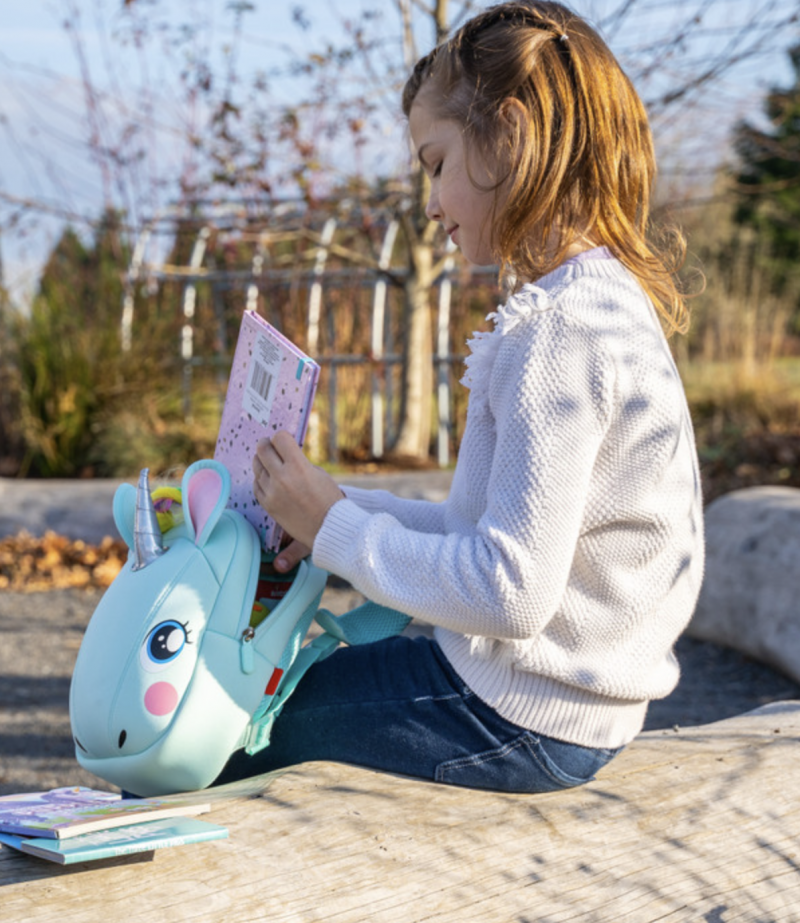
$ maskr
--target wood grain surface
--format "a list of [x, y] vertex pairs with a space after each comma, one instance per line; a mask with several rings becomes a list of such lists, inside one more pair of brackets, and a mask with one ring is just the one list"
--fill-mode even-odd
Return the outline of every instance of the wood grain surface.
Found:
[[230, 828], [229, 840], [159, 851], [142, 860], [117, 860], [65, 869], [0, 848], [0, 911], [4, 920], [22, 923], [106, 923], [300, 921], [427, 923], [579, 923], [735, 923], [793, 923], [800, 920], [800, 702], [775, 703], [754, 712], [703, 727], [645, 732], [589, 786], [541, 796], [512, 796], [445, 787], [335, 764], [308, 764], [272, 778], [265, 777], [206, 792], [214, 801], [209, 819]]

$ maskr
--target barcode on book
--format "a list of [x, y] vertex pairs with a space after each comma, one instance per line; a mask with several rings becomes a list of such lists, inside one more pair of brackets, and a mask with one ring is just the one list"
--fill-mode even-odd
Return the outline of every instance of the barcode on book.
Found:
[[269, 423], [272, 406], [275, 396], [277, 380], [281, 364], [281, 353], [277, 346], [263, 334], [259, 334], [254, 341], [247, 378], [247, 384], [242, 403], [243, 409], [265, 428]]
[[265, 401], [269, 398], [271, 388], [274, 377], [265, 367], [258, 362], [254, 360], [250, 383], [250, 387], [256, 391]]

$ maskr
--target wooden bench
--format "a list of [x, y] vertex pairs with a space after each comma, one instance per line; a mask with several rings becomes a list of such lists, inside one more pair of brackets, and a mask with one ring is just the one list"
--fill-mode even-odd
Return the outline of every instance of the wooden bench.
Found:
[[703, 727], [644, 733], [591, 784], [576, 790], [538, 796], [510, 796], [450, 788], [333, 764], [309, 764], [277, 776], [212, 790], [212, 820], [230, 828], [229, 840], [165, 850], [139, 858], [64, 868], [5, 849], [0, 850], [0, 914], [11, 923], [103, 923], [307, 921], [383, 923], [507, 923], [624, 923], [732, 923], [736, 921], [787, 923], [800, 920], [800, 702], [776, 703], [739, 717]]

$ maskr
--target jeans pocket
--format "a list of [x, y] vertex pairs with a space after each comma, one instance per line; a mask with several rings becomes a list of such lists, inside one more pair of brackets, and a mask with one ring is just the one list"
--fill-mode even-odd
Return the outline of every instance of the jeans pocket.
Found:
[[555, 787], [553, 790], [569, 788], [584, 784], [594, 779], [594, 769], [589, 770], [585, 766], [582, 772], [567, 755], [570, 750], [585, 751], [585, 748], [574, 745], [563, 744], [553, 753], [553, 747], [547, 748], [546, 743], [553, 743], [535, 735], [531, 734], [529, 744], [534, 757], [544, 773], [552, 780]]
[[437, 782], [466, 787], [499, 791], [529, 791], [527, 774], [522, 767], [528, 760], [526, 744], [522, 736], [495, 748], [441, 762], [435, 769], [435, 778]]
[[526, 730], [507, 743], [492, 749], [442, 762], [436, 768], [435, 779], [442, 783], [487, 790], [522, 793], [545, 793], [576, 787], [592, 780], [596, 771], [608, 762], [618, 751], [596, 750], [540, 737]]
[[610, 749], [586, 747], [561, 741], [543, 735], [533, 737], [533, 744], [538, 758], [556, 780], [560, 780], [563, 787], [572, 787], [592, 781], [598, 771], [615, 757], [623, 748]]

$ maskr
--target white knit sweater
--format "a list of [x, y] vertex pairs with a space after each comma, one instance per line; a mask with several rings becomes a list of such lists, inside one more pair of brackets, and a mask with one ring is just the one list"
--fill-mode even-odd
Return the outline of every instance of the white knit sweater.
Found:
[[387, 492], [346, 488], [347, 498], [332, 506], [314, 543], [313, 562], [345, 578], [367, 597], [436, 626], [435, 636], [453, 667], [478, 696], [511, 722], [530, 730], [589, 747], [616, 747], [628, 743], [642, 728], [648, 700], [669, 694], [680, 672], [671, 648], [692, 614], [703, 572], [703, 523], [699, 476], [692, 428], [680, 380], [654, 310], [639, 284], [620, 263], [594, 250], [587, 259], [570, 260], [534, 285], [527, 285], [494, 315], [494, 330], [474, 337], [464, 383], [471, 389], [467, 421], [449, 498], [441, 504], [399, 499]]

